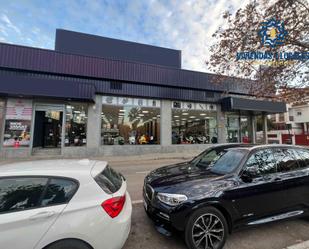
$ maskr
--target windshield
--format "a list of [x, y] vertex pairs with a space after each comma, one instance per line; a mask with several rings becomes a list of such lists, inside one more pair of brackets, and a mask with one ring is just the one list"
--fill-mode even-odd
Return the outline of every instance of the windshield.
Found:
[[191, 161], [191, 163], [197, 167], [202, 168], [209, 168], [210, 164], [211, 166], [225, 150], [222, 147], [220, 148], [221, 147], [207, 150], [200, 154]]
[[224, 150], [217, 156], [216, 160], [213, 160], [212, 164], [208, 166], [211, 168], [211, 172], [218, 174], [222, 174], [222, 175], [231, 173], [232, 172], [238, 167], [241, 161], [244, 157], [246, 155], [246, 151], [244, 150]]

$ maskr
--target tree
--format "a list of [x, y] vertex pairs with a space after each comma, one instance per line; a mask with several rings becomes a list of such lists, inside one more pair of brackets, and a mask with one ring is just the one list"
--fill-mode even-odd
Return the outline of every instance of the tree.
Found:
[[[223, 15], [225, 22], [213, 35], [215, 42], [210, 48], [210, 58], [206, 62], [209, 69], [219, 75], [235, 76], [245, 78], [257, 80], [257, 84], [250, 84], [250, 93], [259, 97], [264, 96], [280, 98], [283, 100], [291, 102], [301, 99], [304, 95], [308, 95], [308, 91], [294, 91], [295, 88], [304, 88], [309, 87], [309, 0], [276, 0], [272, 1], [264, 0], [254, 1], [252, 0], [242, 9], [237, 10], [233, 16], [228, 10]], [[273, 47], [262, 44], [260, 31], [261, 32], [262, 23], [271, 19], [283, 21], [286, 32], [283, 44]], [[308, 56], [301, 60], [283, 60], [275, 56], [271, 59], [263, 60], [245, 60], [237, 59], [237, 52], [247, 52], [255, 51], [264, 52], [269, 52], [273, 54], [279, 54], [283, 52], [301, 52]], [[270, 36], [276, 37], [281, 31], [274, 29], [270, 31]]]

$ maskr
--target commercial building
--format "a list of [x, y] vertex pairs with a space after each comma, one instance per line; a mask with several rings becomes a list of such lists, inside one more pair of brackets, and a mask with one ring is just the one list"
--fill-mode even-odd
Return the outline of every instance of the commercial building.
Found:
[[287, 113], [282, 113], [269, 115], [272, 127], [268, 133], [268, 140], [269, 142], [289, 144], [304, 145], [309, 146], [309, 87], [301, 89], [295, 89], [295, 91], [304, 91], [307, 97], [302, 98], [296, 102], [290, 103], [287, 104]]
[[228, 142], [255, 142], [255, 116], [286, 112], [286, 103], [257, 99], [249, 94], [251, 85], [257, 83], [236, 78], [221, 77], [211, 74], [181, 69], [181, 51], [62, 30], [57, 30], [56, 35], [55, 50], [50, 50], [0, 43], [0, 154], [2, 158], [19, 157], [27, 157], [31, 155], [52, 153], [68, 156], [115, 155], [139, 155], [144, 153], [177, 152], [205, 148], [205, 144]]

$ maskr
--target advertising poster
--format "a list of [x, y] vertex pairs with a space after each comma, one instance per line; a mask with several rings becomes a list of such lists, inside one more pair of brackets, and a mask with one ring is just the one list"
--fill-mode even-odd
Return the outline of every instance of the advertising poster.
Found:
[[6, 114], [5, 128], [4, 137], [4, 142], [3, 147], [14, 147], [16, 148], [21, 147], [26, 147], [30, 145], [30, 132], [32, 112], [32, 100], [16, 99], [9, 99], [7, 103]]

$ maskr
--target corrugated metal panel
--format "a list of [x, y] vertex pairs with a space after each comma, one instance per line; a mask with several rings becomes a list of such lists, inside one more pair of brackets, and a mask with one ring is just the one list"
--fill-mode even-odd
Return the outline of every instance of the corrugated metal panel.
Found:
[[68, 80], [54, 79], [49, 79], [42, 77], [40, 78], [29, 75], [26, 76], [21, 74], [4, 73], [5, 72], [1, 71], [0, 76], [0, 94], [15, 95], [31, 96], [50, 97], [70, 99], [89, 101], [93, 101], [95, 93], [95, 88], [94, 84], [85, 83], [72, 81]]
[[181, 51], [172, 49], [165, 48], [132, 42], [115, 39], [104, 37], [65, 30], [57, 29], [56, 31], [55, 50], [61, 52], [69, 53], [73, 54], [86, 55], [104, 58], [133, 61], [166, 66], [177, 68], [181, 68]]
[[[184, 88], [220, 91], [228, 91], [232, 93], [236, 93], [247, 94], [250, 87], [251, 82], [233, 78], [227, 78], [220, 84], [214, 83], [216, 76], [210, 74], [153, 65], [124, 61], [113, 60], [61, 53], [50, 50], [46, 50], [13, 45], [0, 43], [0, 67], [41, 72], [70, 75], [94, 78], [117, 80], [142, 83], [145, 84]], [[247, 87], [238, 87], [242, 81], [242, 85], [246, 82]]]
[[96, 91], [101, 93], [108, 94], [128, 96], [134, 96], [164, 99], [178, 100], [191, 101], [213, 102], [217, 102], [220, 98], [220, 93], [214, 93], [212, 97], [207, 97], [206, 94], [208, 92], [204, 91], [191, 89], [186, 89], [167, 87], [138, 84], [135, 84], [122, 82], [122, 89], [111, 89], [108, 81], [103, 82], [96, 82]]
[[[133, 83], [129, 82], [122, 82], [103, 80], [85, 79], [87, 78], [74, 77], [59, 75], [55, 75], [23, 71], [1, 70], [0, 68], [0, 85], [4, 85], [0, 88], [0, 92], [6, 89], [4, 88], [11, 86], [6, 86], [7, 82], [17, 82], [20, 84], [18, 88], [9, 92], [16, 91], [16, 93], [22, 93], [22, 86], [26, 91], [36, 93], [36, 89], [31, 89], [36, 87], [35, 82], [40, 82], [40, 87], [46, 87], [59, 88], [60, 95], [62, 92], [62, 85], [70, 82], [73, 92], [78, 89], [79, 94], [83, 94], [81, 97], [86, 99], [94, 94], [94, 92], [101, 94], [112, 94], [126, 96], [143, 97], [156, 98], [160, 99], [164, 98], [167, 99], [191, 101], [198, 101], [215, 102], [220, 99], [220, 93], [200, 90], [168, 87]], [[54, 89], [51, 93], [55, 90], [56, 91], [59, 89]], [[56, 85], [55, 82], [59, 82]], [[119, 83], [121, 87], [118, 86]], [[47, 84], [47, 86], [43, 85]]]

